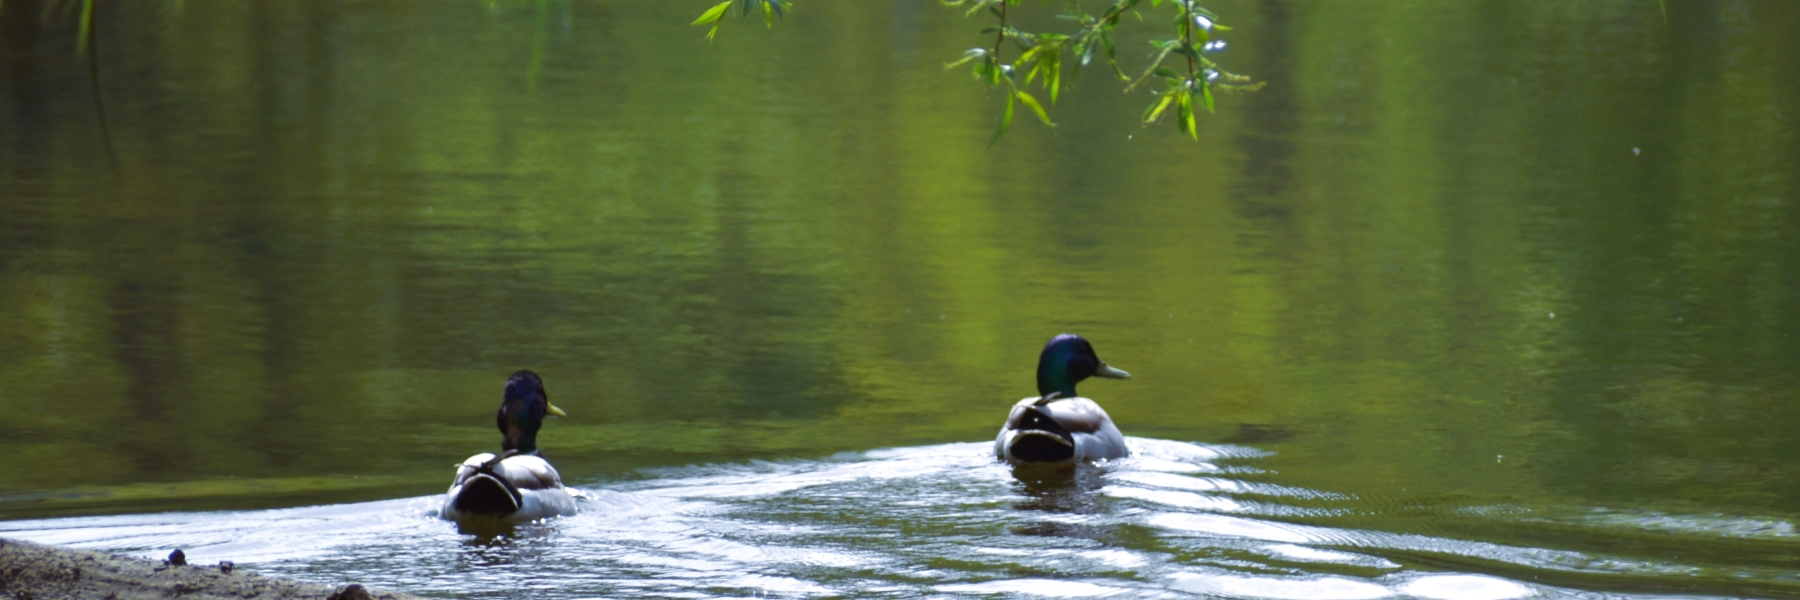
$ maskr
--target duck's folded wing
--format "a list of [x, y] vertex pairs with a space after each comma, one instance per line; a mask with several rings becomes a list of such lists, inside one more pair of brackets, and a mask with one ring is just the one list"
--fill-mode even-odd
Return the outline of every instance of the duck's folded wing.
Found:
[[470, 457], [457, 466], [456, 474], [450, 489], [454, 489], [458, 486], [465, 484], [468, 479], [477, 472], [481, 465], [494, 458], [496, 455], [489, 453], [481, 453]]
[[546, 489], [563, 487], [559, 474], [548, 462], [538, 456], [513, 456], [502, 461], [495, 467], [494, 472], [517, 488], [523, 490]]
[[1077, 397], [1053, 401], [1038, 409], [1070, 433], [1097, 433], [1110, 426], [1110, 419], [1106, 412], [1096, 403], [1086, 398]]

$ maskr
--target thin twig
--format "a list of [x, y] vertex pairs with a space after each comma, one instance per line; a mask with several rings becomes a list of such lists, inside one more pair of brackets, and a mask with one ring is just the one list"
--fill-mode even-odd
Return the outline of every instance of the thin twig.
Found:
[[[1191, 51], [1192, 47], [1192, 31], [1195, 26], [1193, 10], [1193, 0], [1189, 0], [1185, 3], [1186, 11], [1186, 22], [1182, 29], [1184, 36], [1184, 43]], [[1196, 62], [1193, 56], [1189, 55], [1187, 58], [1187, 62], [1189, 69], [1190, 80], [1194, 78], [1196, 69]]]
[[997, 65], [999, 64], [1000, 56], [1000, 50], [1005, 37], [1007, 21], [1007, 0], [1000, 0], [1000, 23], [994, 50], [994, 57]]

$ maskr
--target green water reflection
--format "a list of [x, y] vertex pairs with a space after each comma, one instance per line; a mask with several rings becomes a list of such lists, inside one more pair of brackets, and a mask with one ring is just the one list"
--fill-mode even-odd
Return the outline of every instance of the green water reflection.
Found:
[[97, 23], [102, 91], [119, 166], [108, 165], [82, 59], [69, 55], [71, 33], [40, 27], [30, 1], [0, 7], [0, 414], [0, 517], [306, 504], [439, 493], [455, 460], [498, 443], [490, 418], [506, 373], [532, 367], [572, 417], [547, 424], [542, 443], [573, 482], [633, 477], [636, 469], [990, 438], [1011, 401], [1030, 392], [1036, 349], [1053, 333], [1077, 331], [1135, 379], [1084, 385], [1131, 435], [1261, 447], [1270, 482], [1360, 497], [1365, 514], [1340, 523], [1526, 544], [1567, 545], [1572, 534], [1438, 518], [1483, 507], [1697, 514], [1788, 529], [1800, 507], [1800, 179], [1800, 5], [1670, 0], [1667, 26], [1652, 2], [1574, 3], [1215, 3], [1236, 26], [1227, 60], [1271, 84], [1254, 95], [1224, 97], [1194, 144], [1169, 127], [1137, 127], [1144, 96], [1124, 96], [1097, 71], [1063, 95], [1056, 131], [1022, 122], [995, 148], [986, 147], [997, 98], [941, 63], [971, 44], [976, 23], [928, 2], [817, 3], [770, 29], [731, 24], [711, 46], [686, 24], [699, 9], [682, 3], [578, 2], [553, 9], [535, 86], [527, 81], [537, 17], [531, 8], [487, 10], [485, 3], [188, 3], [180, 16], [158, 2], [104, 7]]

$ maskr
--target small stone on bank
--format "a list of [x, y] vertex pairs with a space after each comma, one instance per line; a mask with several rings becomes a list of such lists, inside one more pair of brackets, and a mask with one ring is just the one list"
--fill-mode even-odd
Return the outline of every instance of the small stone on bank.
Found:
[[221, 561], [218, 565], [220, 572], [224, 574], [230, 574], [233, 570], [235, 566], [233, 561], [225, 560], [227, 561]]
[[334, 591], [326, 600], [374, 600], [371, 594], [363, 585], [353, 583], [341, 586]]
[[179, 549], [175, 549], [169, 556], [166, 563], [172, 566], [186, 566], [185, 554]]

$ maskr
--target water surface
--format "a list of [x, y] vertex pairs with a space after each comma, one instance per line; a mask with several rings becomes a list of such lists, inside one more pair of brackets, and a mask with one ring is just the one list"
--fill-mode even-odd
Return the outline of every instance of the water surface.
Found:
[[[810, 4], [772, 29], [732, 21], [711, 45], [687, 24], [703, 6], [622, 2], [420, 4], [376, 2], [102, 4], [96, 18], [96, 78], [66, 22], [25, 0], [0, 6], [0, 513], [6, 534], [152, 556], [171, 546], [273, 572], [470, 597], [530, 584], [550, 595], [1202, 594], [1253, 597], [1457, 596], [1585, 593], [1798, 596], [1800, 506], [1800, 130], [1800, 10], [1783, 3], [1711, 2], [1641, 1], [1518, 4], [1216, 2], [1232, 44], [1219, 60], [1270, 83], [1256, 94], [1223, 96], [1194, 143], [1170, 127], [1135, 124], [1147, 100], [1090, 71], [1054, 108], [1055, 130], [1021, 120], [997, 146], [986, 146], [1000, 98], [941, 64], [980, 42], [982, 22], [927, 2]], [[582, 516], [482, 543], [427, 515], [454, 462], [497, 443], [491, 416], [507, 373], [534, 368], [571, 417], [549, 422], [540, 440], [565, 477], [588, 493]], [[1026, 484], [984, 455], [1010, 402], [1029, 393], [1037, 348], [1062, 331], [1081, 333], [1134, 380], [1086, 383], [1142, 454], [1056, 485]], [[1121, 34], [1121, 59], [1136, 64], [1147, 31]]]
[[[1368, 508], [1362, 499], [1266, 483], [1258, 465], [1267, 454], [1251, 449], [1134, 438], [1135, 456], [1092, 468], [1013, 470], [990, 459], [988, 445], [967, 443], [846, 453], [828, 458], [662, 469], [637, 482], [605, 482], [582, 489], [581, 515], [526, 526], [501, 538], [464, 535], [434, 516], [442, 498], [430, 497], [261, 511], [181, 513], [0, 522], [0, 534], [155, 557], [178, 545], [197, 566], [231, 558], [262, 573], [329, 581], [355, 581], [435, 595], [728, 597], [996, 595], [1074, 597], [1432, 598], [1493, 600], [1575, 594], [1568, 585], [1606, 588], [1625, 596], [1667, 591], [1793, 594], [1800, 581], [1778, 563], [1749, 569], [1697, 562], [1637, 558], [1613, 549], [1552, 549], [1336, 526]], [[1538, 510], [1500, 504], [1435, 515], [1440, 521], [1606, 535], [1674, 552], [1725, 533], [1743, 545], [1777, 548], [1796, 542], [1792, 526], [1664, 515]]]

